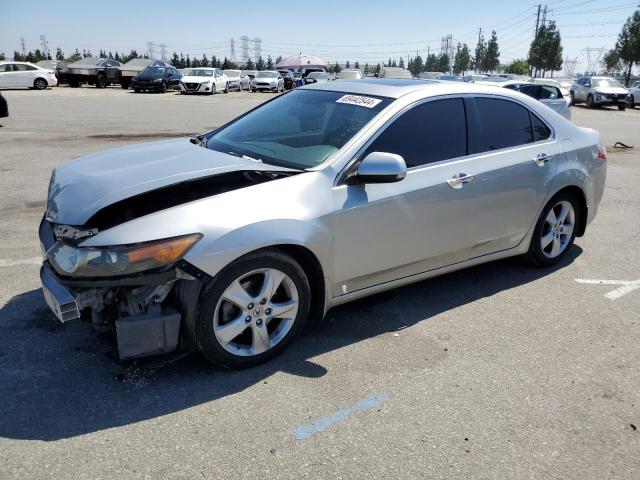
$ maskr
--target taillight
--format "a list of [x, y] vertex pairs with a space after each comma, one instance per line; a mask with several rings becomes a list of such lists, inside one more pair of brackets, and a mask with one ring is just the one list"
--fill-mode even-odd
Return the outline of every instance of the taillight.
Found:
[[48, 71], [48, 73], [53, 75], [54, 73], [55, 75], [55, 71]]
[[597, 156], [597, 158], [603, 161], [605, 161], [607, 160], [607, 156], [606, 149], [604, 145], [600, 145], [599, 150]]

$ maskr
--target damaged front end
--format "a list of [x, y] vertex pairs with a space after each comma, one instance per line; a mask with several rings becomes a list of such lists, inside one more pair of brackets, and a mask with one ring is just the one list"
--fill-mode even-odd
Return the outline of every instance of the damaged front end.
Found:
[[201, 236], [196, 234], [142, 244], [104, 248], [85, 248], [78, 246], [78, 242], [96, 232], [67, 226], [55, 225], [43, 218], [40, 228], [40, 237], [45, 260], [40, 273], [45, 300], [61, 322], [80, 318], [90, 322], [96, 330], [115, 334], [120, 358], [129, 359], [170, 352], [176, 349], [181, 339], [186, 350], [192, 350], [195, 344], [192, 326], [193, 308], [204, 274], [180, 259]]

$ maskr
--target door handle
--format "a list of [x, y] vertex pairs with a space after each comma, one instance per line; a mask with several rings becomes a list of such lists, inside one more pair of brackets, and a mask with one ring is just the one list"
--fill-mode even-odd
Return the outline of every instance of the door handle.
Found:
[[452, 188], [456, 189], [460, 189], [465, 184], [469, 183], [474, 180], [475, 180], [476, 176], [475, 174], [458, 173], [451, 178], [446, 181]]
[[535, 164], [539, 166], [543, 166], [554, 156], [552, 155], [548, 155], [544, 153], [541, 153], [537, 155], [532, 159]]

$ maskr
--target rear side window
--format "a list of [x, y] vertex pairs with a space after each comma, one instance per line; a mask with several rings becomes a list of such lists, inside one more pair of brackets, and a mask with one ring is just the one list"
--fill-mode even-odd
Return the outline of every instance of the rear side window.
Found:
[[462, 99], [444, 99], [424, 103], [417, 106], [404, 113], [382, 132], [380, 136], [371, 144], [366, 153], [376, 151], [394, 153], [402, 156], [409, 168], [467, 155], [467, 141], [465, 111]]
[[522, 106], [509, 100], [486, 98], [475, 98], [478, 111], [480, 127], [480, 132], [473, 132], [474, 138], [472, 143], [474, 147], [472, 153], [477, 153], [522, 145], [533, 142], [531, 123], [528, 110]]
[[540, 120], [537, 116], [530, 112], [530, 116], [533, 134], [534, 140], [535, 142], [544, 140], [548, 139], [551, 135], [551, 131], [547, 125]]
[[540, 87], [540, 99], [558, 99], [563, 97], [560, 91], [557, 87], [544, 85]]

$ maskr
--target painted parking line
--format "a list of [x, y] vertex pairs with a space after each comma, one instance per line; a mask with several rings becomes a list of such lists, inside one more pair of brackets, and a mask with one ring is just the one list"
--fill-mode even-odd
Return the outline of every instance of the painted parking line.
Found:
[[573, 279], [577, 282], [583, 284], [610, 285], [620, 286], [603, 295], [610, 300], [616, 300], [640, 288], [640, 280], [631, 281], [615, 280], [593, 279]]
[[14, 260], [10, 260], [0, 259], [0, 267], [9, 267], [23, 265], [42, 265], [42, 257], [34, 257], [32, 258]]
[[382, 394], [373, 394], [364, 398], [355, 404], [350, 406], [345, 407], [330, 414], [319, 418], [311, 422], [305, 424], [297, 428], [293, 431], [293, 435], [296, 440], [302, 440], [307, 438], [316, 433], [323, 432], [327, 430], [332, 425], [343, 421], [349, 418], [374, 408], [380, 404], [386, 399], [386, 395]]

